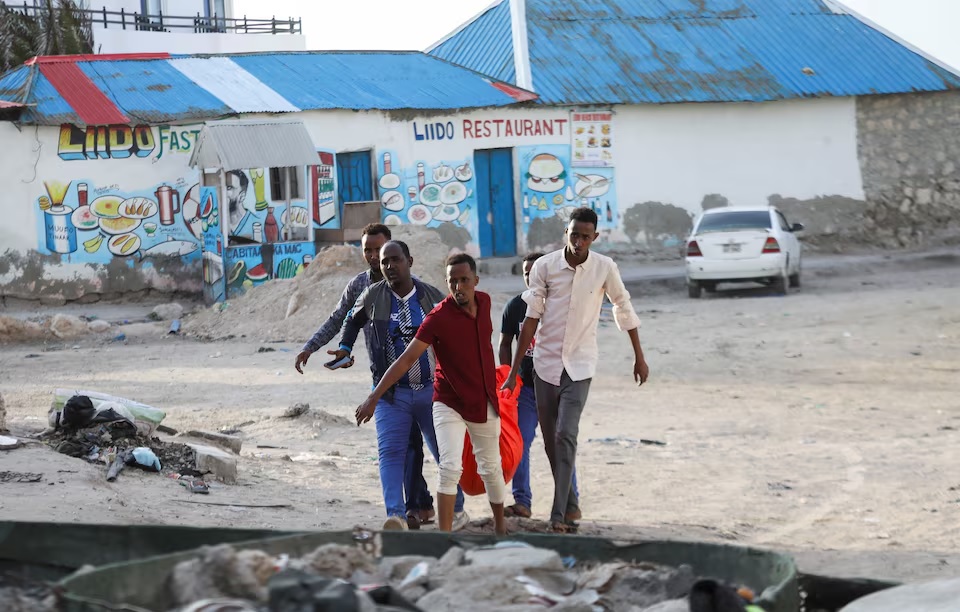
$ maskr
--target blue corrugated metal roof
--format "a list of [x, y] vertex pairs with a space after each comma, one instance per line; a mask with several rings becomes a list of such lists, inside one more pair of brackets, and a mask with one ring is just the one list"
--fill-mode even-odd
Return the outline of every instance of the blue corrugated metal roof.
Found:
[[[507, 82], [516, 82], [516, 76], [514, 59], [510, 4], [508, 0], [488, 8], [467, 25], [471, 33], [468, 38], [454, 35], [439, 43], [431, 49], [430, 53], [459, 65], [467, 66], [479, 72]], [[483, 41], [483, 45], [472, 44], [474, 40]]]
[[384, 110], [439, 110], [506, 106], [535, 97], [511, 86], [439, 58], [416, 52], [288, 52], [278, 53], [145, 58], [112, 56], [96, 59], [91, 56], [42, 58], [0, 77], [0, 100], [31, 105], [19, 117], [23, 123], [56, 124], [66, 122], [83, 124], [79, 114], [57, 89], [66, 85], [51, 83], [38, 68], [38, 64], [76, 63], [83, 85], [97, 87], [118, 110], [135, 122], [158, 123], [182, 122], [255, 112], [272, 113], [317, 109]]
[[[543, 104], [589, 104], [762, 101], [801, 97], [846, 96], [960, 89], [960, 78], [825, 0], [580, 0], [526, 0], [527, 31], [533, 87]], [[483, 18], [496, 12], [509, 25], [508, 0], [504, 1], [430, 51], [434, 54], [478, 70], [487, 54], [500, 53], [497, 40], [489, 40]]]
[[458, 66], [418, 52], [399, 53], [284, 54], [272, 55], [238, 55], [231, 59], [300, 108], [332, 109], [337, 108], [364, 109], [368, 108], [389, 109], [419, 108], [426, 109], [464, 108], [506, 105], [516, 101], [490, 85], [487, 80]]

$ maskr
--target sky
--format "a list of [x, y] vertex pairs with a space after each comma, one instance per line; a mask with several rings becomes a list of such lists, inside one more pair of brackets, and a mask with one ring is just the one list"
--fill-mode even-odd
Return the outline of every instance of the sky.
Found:
[[[490, 5], [495, 0], [298, 0], [234, 0], [235, 14], [253, 17], [301, 17], [308, 49], [357, 50], [382, 50], [425, 49]], [[956, 24], [960, 22], [960, 0], [841, 0], [846, 5], [888, 31], [948, 64], [960, 68], [960, 38], [956, 34]]]

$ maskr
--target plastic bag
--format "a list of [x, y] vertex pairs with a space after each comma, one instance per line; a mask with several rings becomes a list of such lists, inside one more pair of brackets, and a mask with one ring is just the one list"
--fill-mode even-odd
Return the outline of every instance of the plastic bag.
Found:
[[121, 405], [128, 412], [140, 435], [151, 436], [155, 433], [157, 427], [165, 417], [165, 413], [161, 410], [144, 404], [127, 399], [96, 392], [80, 390], [56, 389], [48, 417], [52, 428], [55, 427], [59, 414], [68, 400], [74, 396], [88, 396], [96, 409], [100, 409], [101, 405], [107, 402], [115, 402]]
[[[498, 403], [501, 421], [500, 447], [501, 461], [505, 484], [512, 479], [522, 458], [523, 442], [518, 423], [518, 397], [523, 384], [518, 378], [516, 386], [511, 393], [501, 392]], [[479, 474], [469, 433], [466, 433], [462, 459], [463, 469], [460, 484], [463, 492], [468, 495], [479, 495], [485, 493], [485, 486]], [[496, 372], [498, 390], [510, 372], [510, 365], [500, 365]]]

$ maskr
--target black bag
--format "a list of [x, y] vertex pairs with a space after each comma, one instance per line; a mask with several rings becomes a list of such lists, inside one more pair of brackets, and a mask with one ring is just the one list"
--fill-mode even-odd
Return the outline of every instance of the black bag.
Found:
[[61, 416], [60, 424], [65, 427], [76, 429], [87, 427], [93, 421], [96, 411], [92, 402], [88, 396], [73, 396], [68, 399], [63, 408]]

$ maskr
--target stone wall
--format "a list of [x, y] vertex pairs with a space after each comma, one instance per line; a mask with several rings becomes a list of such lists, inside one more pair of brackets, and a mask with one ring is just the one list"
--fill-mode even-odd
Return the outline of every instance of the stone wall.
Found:
[[927, 246], [956, 241], [960, 234], [960, 92], [943, 92], [861, 97], [857, 99], [858, 150], [867, 204], [866, 212], [867, 234], [875, 238], [879, 246], [890, 247]]

